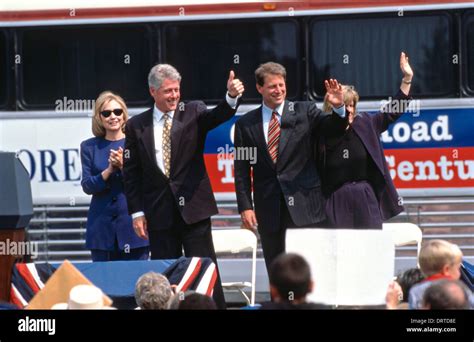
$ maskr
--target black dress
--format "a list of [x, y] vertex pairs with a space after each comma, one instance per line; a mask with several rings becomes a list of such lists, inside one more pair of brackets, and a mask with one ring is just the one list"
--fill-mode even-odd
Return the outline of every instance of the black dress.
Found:
[[379, 208], [379, 203], [370, 181], [370, 175], [375, 172], [376, 166], [356, 132], [349, 126], [343, 136], [326, 136], [326, 158], [324, 180], [324, 189], [327, 196], [326, 211], [329, 225], [338, 228], [382, 228], [382, 220]]

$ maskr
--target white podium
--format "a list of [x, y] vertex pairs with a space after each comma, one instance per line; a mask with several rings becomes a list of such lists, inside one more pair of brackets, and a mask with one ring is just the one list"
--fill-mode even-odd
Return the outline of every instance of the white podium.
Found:
[[385, 303], [385, 296], [389, 283], [393, 280], [395, 253], [393, 239], [390, 233], [381, 230], [329, 229], [288, 229], [286, 233], [286, 252], [299, 254], [306, 258], [311, 267], [312, 277], [315, 285], [314, 290], [308, 297], [308, 301], [332, 305], [359, 306], [380, 305]]

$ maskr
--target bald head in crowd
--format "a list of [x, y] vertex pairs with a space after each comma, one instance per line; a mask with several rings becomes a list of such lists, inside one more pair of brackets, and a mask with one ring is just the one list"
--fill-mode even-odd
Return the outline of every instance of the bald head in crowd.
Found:
[[428, 287], [426, 290], [423, 297], [423, 306], [425, 309], [438, 310], [460, 310], [469, 309], [468, 295], [465, 286], [460, 281], [448, 280], [441, 280]]

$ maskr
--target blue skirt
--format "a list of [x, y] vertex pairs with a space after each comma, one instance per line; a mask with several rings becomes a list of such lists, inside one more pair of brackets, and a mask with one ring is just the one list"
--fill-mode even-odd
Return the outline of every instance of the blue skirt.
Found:
[[347, 182], [330, 195], [326, 203], [326, 213], [328, 222], [330, 226], [335, 228], [378, 229], [382, 229], [382, 219], [379, 207], [379, 203], [372, 187], [368, 181], [357, 181], [355, 182]]

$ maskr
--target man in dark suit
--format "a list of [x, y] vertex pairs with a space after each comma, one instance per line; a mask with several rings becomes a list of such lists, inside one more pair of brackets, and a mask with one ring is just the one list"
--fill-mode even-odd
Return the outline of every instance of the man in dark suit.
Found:
[[[322, 131], [344, 130], [346, 121], [342, 89], [336, 80], [325, 81], [328, 99], [335, 109], [334, 114], [323, 114], [312, 102], [286, 102], [286, 69], [281, 65], [270, 61], [260, 66], [255, 72], [258, 92], [262, 95], [263, 103], [260, 107], [247, 113], [236, 122], [234, 141], [237, 156], [245, 155], [245, 150], [252, 149], [256, 152], [257, 162], [235, 158], [234, 164], [237, 201], [243, 224], [247, 229], [253, 229], [258, 225], [266, 265], [268, 270], [273, 259], [285, 250], [285, 232], [288, 227], [313, 227], [325, 219], [324, 204], [319, 178], [312, 152], [312, 136]], [[253, 202], [251, 195], [251, 169], [253, 173]], [[335, 115], [337, 119], [328, 121], [331, 115]]]
[[[227, 87], [226, 99], [210, 111], [202, 101], [194, 101], [184, 105], [179, 103], [181, 76], [175, 68], [167, 64], [158, 64], [151, 69], [148, 78], [150, 94], [154, 98], [155, 106], [145, 112], [132, 118], [127, 122], [123, 172], [129, 212], [132, 216], [134, 229], [138, 236], [150, 240], [151, 259], [175, 259], [181, 256], [183, 249], [186, 256], [210, 257], [217, 264], [212, 238], [210, 217], [218, 212], [203, 157], [204, 144], [208, 131], [228, 120], [236, 113], [237, 99], [244, 91], [242, 83], [230, 72]], [[215, 292], [215, 299], [221, 308], [225, 305], [219, 278]]]

